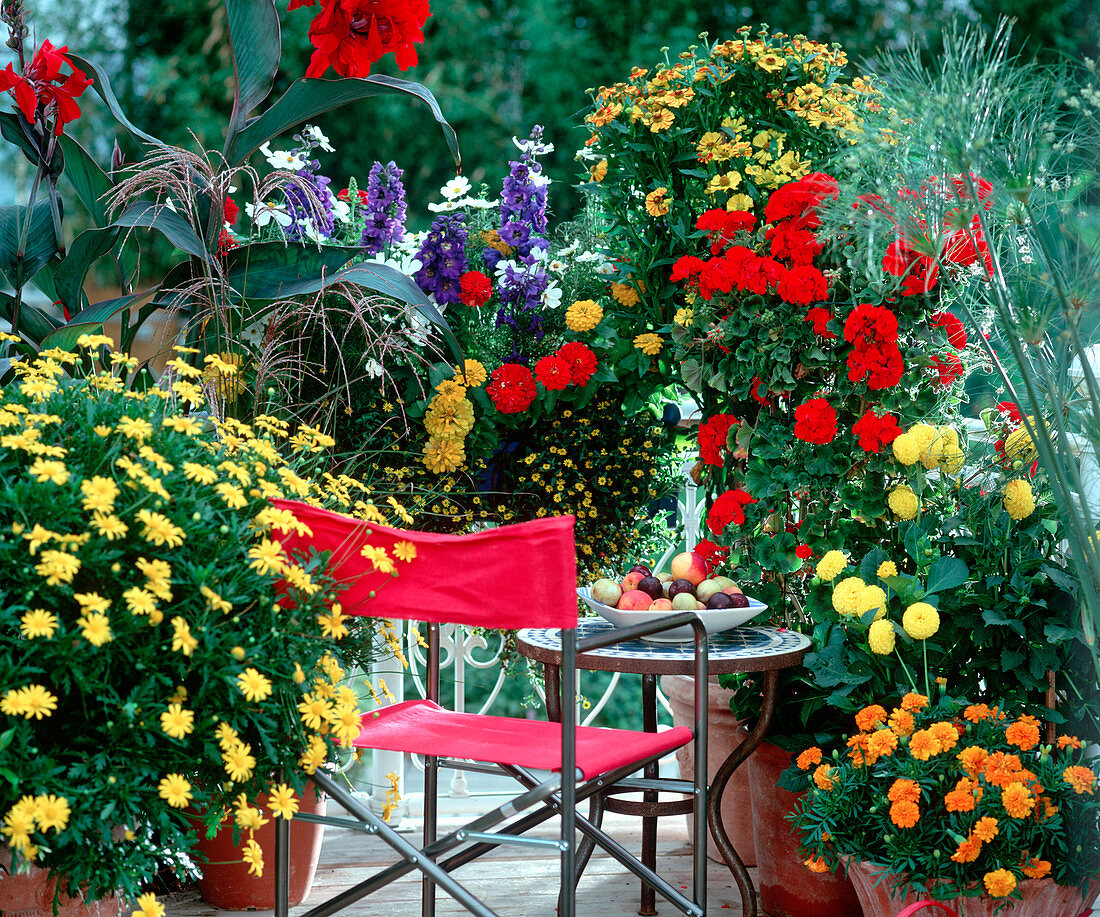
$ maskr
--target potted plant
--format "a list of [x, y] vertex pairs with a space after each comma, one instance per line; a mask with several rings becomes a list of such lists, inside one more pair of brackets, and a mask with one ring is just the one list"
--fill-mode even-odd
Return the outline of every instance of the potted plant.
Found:
[[934, 703], [912, 691], [895, 704], [872, 704], [859, 712], [845, 752], [826, 756], [815, 746], [801, 752], [793, 769], [808, 791], [792, 819], [812, 869], [827, 870], [844, 861], [855, 885], [865, 917], [886, 917], [924, 897], [947, 903], [961, 915], [1042, 915], [1046, 917], [1076, 917], [1090, 906], [1100, 888], [1100, 835], [1098, 831], [1097, 762], [1076, 736], [1059, 735], [1053, 743], [1043, 743], [1040, 721], [1032, 715], [944, 696]]
[[[0, 815], [14, 873], [35, 865], [57, 880], [57, 892], [92, 900], [119, 892], [130, 900], [162, 865], [183, 873], [197, 833], [184, 812], [194, 806], [210, 826], [231, 810], [252, 872], [263, 872], [263, 853], [252, 834], [273, 816], [290, 817], [305, 781], [358, 733], [357, 696], [341, 682], [346, 668], [365, 659], [371, 645], [368, 621], [343, 616], [322, 554], [287, 556], [272, 531], [297, 525], [268, 502], [279, 495], [310, 499], [387, 522], [364, 487], [349, 478], [312, 478], [310, 470], [323, 455], [326, 438], [308, 427], [292, 433], [282, 421], [259, 416], [255, 426], [182, 411], [203, 403], [195, 368], [176, 355], [158, 387], [133, 369], [138, 361], [109, 349], [108, 338], [84, 335], [76, 351], [51, 350], [14, 366], [18, 378], [0, 393], [0, 677]], [[228, 376], [233, 369], [210, 356], [206, 366]], [[265, 811], [254, 802], [261, 791], [269, 797]]]

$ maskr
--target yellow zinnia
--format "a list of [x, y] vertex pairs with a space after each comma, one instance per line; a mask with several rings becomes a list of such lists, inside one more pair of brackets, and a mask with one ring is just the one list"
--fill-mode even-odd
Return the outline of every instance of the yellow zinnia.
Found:
[[1035, 510], [1035, 503], [1034, 494], [1030, 483], [1022, 479], [1015, 479], [1008, 482], [1004, 487], [1003, 496], [1004, 507], [1012, 519], [1019, 520], [1026, 518]]
[[663, 342], [659, 335], [652, 333], [644, 333], [636, 336], [633, 340], [634, 347], [650, 357], [656, 355], [663, 349]]
[[603, 318], [604, 314], [602, 307], [592, 300], [580, 300], [575, 302], [566, 310], [565, 322], [569, 330], [579, 333], [589, 331], [596, 327]]

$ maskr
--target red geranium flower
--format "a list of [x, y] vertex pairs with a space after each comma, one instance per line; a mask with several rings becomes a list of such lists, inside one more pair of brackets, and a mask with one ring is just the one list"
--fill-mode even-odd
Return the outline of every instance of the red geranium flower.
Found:
[[[417, 64], [418, 58], [414, 44], [423, 42], [423, 25], [431, 14], [427, 0], [321, 0], [321, 10], [310, 26], [310, 40], [315, 49], [305, 76], [314, 78], [321, 77], [330, 66], [340, 75], [346, 77], [364, 77], [369, 76], [371, 65], [388, 53], [393, 53], [399, 69], [403, 71]], [[314, 0], [290, 0], [288, 10], [314, 5]]]
[[738, 488], [733, 490], [727, 490], [716, 499], [707, 515], [707, 526], [716, 537], [720, 537], [727, 527], [731, 524], [741, 525], [745, 523], [744, 509], [746, 505], [759, 502], [742, 489]]
[[955, 191], [960, 200], [972, 200], [970, 187], [972, 183], [978, 199], [986, 210], [991, 209], [993, 202], [991, 198], [993, 187], [990, 182], [973, 173], [969, 173], [969, 176], [958, 175], [951, 178]]
[[804, 560], [808, 559], [814, 555], [813, 550], [807, 545], [800, 545], [795, 548], [795, 553], [798, 558]]
[[942, 327], [947, 334], [949, 343], [957, 350], [963, 350], [967, 343], [967, 337], [965, 329], [961, 321], [950, 312], [940, 311], [933, 314], [930, 319], [932, 324]]
[[727, 559], [730, 552], [730, 547], [718, 545], [708, 539], [701, 539], [690, 550], [705, 561], [710, 572]]
[[860, 419], [853, 425], [853, 432], [859, 437], [859, 445], [864, 451], [878, 453], [882, 447], [891, 443], [902, 433], [896, 418], [893, 414], [888, 413], [880, 417], [872, 409], [868, 409]]
[[901, 238], [894, 241], [888, 248], [882, 263], [884, 270], [893, 275], [902, 278], [901, 291], [904, 296], [912, 296], [926, 293], [935, 287], [938, 280], [938, 266], [935, 259], [917, 252], [908, 239]]
[[[73, 65], [67, 54], [68, 46], [54, 47], [49, 40], [44, 40], [22, 75], [15, 73], [11, 64], [0, 72], [0, 91], [11, 91], [18, 109], [29, 123], [34, 123], [37, 110], [41, 104], [43, 123], [53, 116], [55, 120], [53, 133], [59, 137], [63, 133], [64, 125], [80, 117], [81, 111], [75, 100], [93, 83], [84, 73]], [[62, 66], [70, 67], [70, 74], [60, 83]]]
[[1016, 424], [1022, 423], [1023, 418], [1022, 413], [1017, 405], [1012, 402], [1004, 401], [996, 405], [997, 410], [1008, 419], [1011, 423]]
[[796, 265], [810, 265], [824, 247], [813, 232], [807, 229], [796, 228], [793, 223], [785, 221], [767, 229], [764, 236], [771, 242], [770, 252], [772, 257], [778, 259], [785, 259]]
[[459, 299], [462, 303], [473, 308], [479, 308], [485, 305], [491, 297], [493, 292], [492, 283], [486, 275], [479, 271], [471, 270], [462, 274], [459, 281], [460, 285]]
[[825, 300], [828, 295], [828, 282], [823, 273], [811, 265], [795, 266], [784, 274], [777, 287], [777, 294], [787, 303], [798, 305], [808, 305]]
[[563, 389], [570, 385], [572, 380], [570, 364], [555, 353], [540, 359], [535, 366], [535, 377], [546, 389], [551, 391]]
[[729, 292], [733, 289], [734, 277], [729, 268], [731, 263], [723, 258], [713, 258], [704, 263], [696, 279], [700, 296], [704, 299], [709, 301], [713, 296], [715, 292]]
[[[956, 229], [948, 238], [943, 251], [943, 259], [964, 267], [977, 263], [980, 258], [985, 266], [987, 277], [992, 277], [993, 273], [992, 257], [981, 224], [981, 219], [976, 214], [968, 224]], [[946, 227], [949, 231], [953, 228], [949, 223]]]
[[561, 346], [555, 355], [566, 362], [570, 368], [572, 383], [579, 386], [585, 386], [596, 369], [598, 364], [596, 354], [585, 344], [578, 342], [570, 342]]
[[897, 316], [887, 307], [860, 303], [846, 318], [844, 328], [844, 337], [847, 342], [855, 344], [862, 338], [868, 338], [879, 343], [896, 343], [898, 334]]
[[828, 329], [828, 324], [833, 318], [832, 314], [824, 307], [817, 306], [809, 309], [803, 321], [812, 322], [814, 333], [826, 340], [836, 339], [837, 335]]
[[899, 382], [904, 372], [904, 363], [900, 351], [895, 344], [888, 342], [879, 344], [867, 338], [861, 338], [847, 358], [848, 379], [853, 382], [865, 379], [869, 389], [880, 390], [891, 387]]
[[730, 428], [740, 422], [735, 416], [730, 414], [721, 413], [713, 416], [700, 424], [697, 435], [702, 460], [707, 464], [718, 467], [724, 467], [724, 455], [727, 450], [728, 436]]
[[820, 220], [814, 211], [826, 197], [837, 198], [839, 193], [838, 182], [826, 173], [812, 173], [799, 181], [786, 183], [771, 195], [765, 207], [765, 218], [770, 224], [792, 217], [798, 222], [798, 228], [813, 228], [820, 225]]
[[796, 423], [793, 430], [795, 437], [805, 442], [820, 445], [828, 444], [835, 438], [837, 430], [837, 415], [835, 410], [825, 398], [814, 398], [795, 408]]
[[492, 371], [486, 390], [494, 405], [502, 414], [519, 413], [526, 410], [534, 400], [537, 394], [537, 389], [534, 377], [528, 368], [519, 364], [505, 363]]
[[689, 255], [680, 257], [674, 264], [670, 278], [671, 282], [678, 282], [684, 280], [690, 280], [698, 276], [704, 268], [706, 264], [702, 259], [696, 256]]
[[959, 357], [952, 353], [947, 353], [937, 356], [932, 356], [931, 359], [939, 374], [939, 384], [944, 387], [948, 386], [961, 376], [964, 371], [964, 367]]
[[712, 255], [717, 255], [730, 244], [736, 232], [750, 230], [755, 226], [756, 218], [753, 214], [745, 211], [727, 211], [723, 209], [712, 209], [701, 214], [696, 223], [696, 228], [706, 231], [710, 242]]

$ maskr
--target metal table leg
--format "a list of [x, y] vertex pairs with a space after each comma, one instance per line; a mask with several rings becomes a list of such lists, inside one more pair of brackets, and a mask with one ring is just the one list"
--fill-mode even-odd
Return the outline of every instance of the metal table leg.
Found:
[[[657, 732], [656, 694], [657, 682], [656, 675], [642, 675], [642, 695], [643, 729], [647, 732]], [[643, 816], [641, 861], [646, 866], [655, 871], [657, 850], [657, 816]], [[642, 882], [638, 914], [642, 917], [654, 917], [657, 913], [654, 887]], [[659, 766], [657, 762], [653, 762], [644, 768], [644, 777], [652, 779], [659, 777]], [[643, 803], [656, 803], [659, 797], [658, 792], [646, 791], [643, 794]]]

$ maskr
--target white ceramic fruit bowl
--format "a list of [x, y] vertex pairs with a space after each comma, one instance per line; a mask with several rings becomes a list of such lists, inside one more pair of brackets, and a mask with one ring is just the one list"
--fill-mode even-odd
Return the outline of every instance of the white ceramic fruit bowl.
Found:
[[[749, 597], [749, 606], [744, 608], [704, 609], [696, 611], [708, 634], [720, 633], [741, 626], [767, 610], [767, 605]], [[577, 587], [578, 596], [592, 609], [606, 620], [618, 627], [626, 627], [681, 613], [674, 610], [621, 610], [600, 603], [591, 598], [590, 587]], [[641, 638], [653, 642], [680, 642], [693, 639], [693, 630], [689, 625]]]

